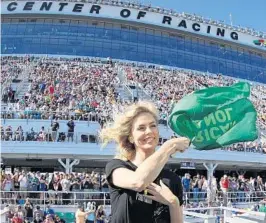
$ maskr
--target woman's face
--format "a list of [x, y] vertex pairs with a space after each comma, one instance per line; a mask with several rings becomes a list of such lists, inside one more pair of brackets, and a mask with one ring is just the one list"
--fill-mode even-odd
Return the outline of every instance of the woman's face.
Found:
[[157, 123], [154, 117], [149, 113], [145, 112], [137, 116], [133, 122], [132, 129], [131, 133], [132, 132], [131, 136], [137, 150], [139, 149], [143, 151], [150, 151], [155, 149], [158, 144], [159, 140], [159, 133]]

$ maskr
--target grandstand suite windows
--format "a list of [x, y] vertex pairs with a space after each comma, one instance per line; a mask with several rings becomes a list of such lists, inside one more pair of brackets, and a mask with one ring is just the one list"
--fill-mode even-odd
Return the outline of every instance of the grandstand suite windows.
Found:
[[122, 25], [100, 22], [79, 20], [63, 19], [37, 19], [33, 18], [29, 19], [8, 19], [6, 18], [2, 20], [2, 33], [1, 54], [45, 54], [68, 55], [100, 57], [111, 57], [117, 59], [129, 60], [141, 62], [153, 63], [190, 69], [213, 73], [221, 73], [227, 75], [266, 83], [266, 53], [260, 54], [247, 50], [216, 42], [212, 42], [187, 35], [156, 30], [150, 28], [132, 27], [129, 25]]

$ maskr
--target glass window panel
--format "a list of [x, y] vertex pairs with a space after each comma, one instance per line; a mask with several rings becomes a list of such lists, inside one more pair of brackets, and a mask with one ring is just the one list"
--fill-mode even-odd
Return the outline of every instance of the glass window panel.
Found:
[[162, 42], [162, 45], [166, 47], [167, 45], [168, 47], [169, 38], [167, 37], [163, 37], [161, 38]]
[[145, 43], [146, 36], [144, 36], [146, 35], [142, 33], [138, 33], [138, 42], [141, 43]]
[[120, 40], [121, 36], [121, 31], [119, 30], [113, 30], [112, 35], [112, 39], [115, 40]]
[[107, 48], [108, 49], [104, 48], [103, 47], [102, 56], [105, 57], [110, 57], [111, 55], [111, 50]]
[[138, 36], [136, 32], [134, 33], [135, 32], [130, 32], [130, 42], [137, 42], [137, 40]]
[[145, 46], [143, 45], [138, 44], [138, 50], [137, 48], [138, 52], [145, 52]]
[[103, 42], [102, 45], [104, 49], [110, 49], [111, 47], [111, 43], [105, 42]]
[[124, 41], [129, 41], [130, 37], [129, 32], [127, 31], [123, 31], [125, 30], [121, 31], [121, 40]]
[[146, 53], [150, 53], [150, 54], [154, 53], [154, 52], [153, 48], [150, 48], [146, 47]]
[[58, 42], [60, 45], [66, 45], [68, 43], [67, 39], [59, 39]]

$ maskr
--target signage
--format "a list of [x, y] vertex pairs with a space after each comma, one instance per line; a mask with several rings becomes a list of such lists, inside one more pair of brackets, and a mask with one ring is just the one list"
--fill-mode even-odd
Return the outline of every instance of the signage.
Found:
[[256, 40], [254, 40], [253, 43], [258, 46], [265, 47], [266, 47], [266, 40], [260, 39]]
[[193, 162], [181, 162], [181, 167], [179, 168], [184, 169], [197, 169], [195, 167], [195, 163]]
[[12, 174], [12, 169], [9, 165], [8, 167], [5, 167], [5, 174]]
[[184, 31], [226, 40], [261, 48], [252, 42], [258, 38], [245, 33], [234, 31], [228, 28], [224, 28], [191, 20], [169, 15], [132, 8], [128, 8], [116, 5], [110, 5], [86, 3], [81, 2], [75, 3], [76, 2], [56, 1], [1, 1], [1, 15], [16, 14], [43, 14], [66, 15], [106, 18], [135, 22], [171, 28]]

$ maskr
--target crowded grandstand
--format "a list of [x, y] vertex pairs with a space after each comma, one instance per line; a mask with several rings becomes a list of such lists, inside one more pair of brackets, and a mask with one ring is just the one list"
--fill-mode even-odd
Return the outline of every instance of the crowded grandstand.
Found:
[[[251, 142], [240, 142], [211, 151], [201, 152], [190, 149], [187, 153], [172, 158], [166, 167], [181, 177], [183, 192], [185, 222], [201, 222], [204, 218], [212, 222], [230, 222], [235, 217], [243, 217], [243, 213], [266, 212], [266, 92], [265, 79], [266, 67], [265, 34], [249, 28], [229, 26], [222, 21], [212, 21], [199, 16], [140, 4], [127, 2], [95, 0], [91, 1], [48, 2], [44, 1], [2, 1], [1, 60], [1, 150], [1, 218], [3, 222], [70, 222], [91, 222], [108, 223], [111, 218], [109, 191], [104, 166], [115, 155], [115, 144], [101, 151], [99, 132], [111, 122], [128, 105], [138, 101], [152, 101], [159, 109], [159, 128], [161, 133], [158, 146], [177, 135], [168, 127], [168, 118], [173, 104], [194, 91], [215, 86], [228, 86], [241, 81], [248, 81], [251, 86], [251, 100], [258, 114], [257, 123], [259, 138]], [[222, 214], [229, 210], [230, 219]], [[90, 17], [83, 13], [86, 9], [90, 11]], [[242, 208], [237, 211], [229, 208]], [[214, 221], [208, 215], [213, 216]]]

